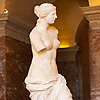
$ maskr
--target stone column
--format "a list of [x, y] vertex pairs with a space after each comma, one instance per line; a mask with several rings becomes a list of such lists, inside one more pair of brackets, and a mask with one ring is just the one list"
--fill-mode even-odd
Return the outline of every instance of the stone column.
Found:
[[0, 14], [0, 100], [29, 100], [28, 93], [29, 92], [25, 89], [24, 78], [26, 77], [28, 69], [30, 65], [31, 59], [31, 49], [30, 47], [28, 35], [32, 27], [31, 25], [16, 17], [10, 14]]
[[89, 53], [90, 69], [90, 96], [91, 100], [100, 100], [100, 6], [92, 6], [90, 7], [83, 7], [81, 8], [86, 18], [89, 22], [90, 29], [89, 30]]
[[79, 87], [80, 89], [79, 82], [79, 76], [78, 78], [79, 74], [79, 71], [77, 62], [76, 57], [77, 51], [78, 53], [79, 47], [77, 46], [73, 47], [67, 48], [60, 48], [58, 49], [57, 60], [58, 69], [59, 73], [61, 73], [66, 78], [68, 87], [69, 87], [73, 96], [73, 99], [76, 100], [82, 100], [80, 98]]

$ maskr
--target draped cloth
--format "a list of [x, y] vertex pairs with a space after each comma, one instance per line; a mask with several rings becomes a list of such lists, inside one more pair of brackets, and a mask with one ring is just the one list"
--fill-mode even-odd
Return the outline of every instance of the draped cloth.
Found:
[[28, 78], [27, 76], [25, 80], [27, 90], [30, 92], [30, 96], [31, 100], [72, 100], [72, 96], [69, 89], [68, 88], [66, 84], [66, 81], [64, 77], [60, 74], [58, 74], [57, 77], [56, 77], [53, 79], [46, 82], [31, 82]]

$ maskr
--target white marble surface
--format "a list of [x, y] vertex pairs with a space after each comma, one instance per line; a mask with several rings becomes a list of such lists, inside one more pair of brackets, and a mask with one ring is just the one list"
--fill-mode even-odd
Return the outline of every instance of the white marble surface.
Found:
[[28, 74], [25, 80], [26, 86], [26, 87], [29, 91], [30, 92], [30, 96], [31, 100], [72, 100], [72, 96], [69, 89], [68, 88], [66, 84], [66, 80], [65, 79], [62, 75], [58, 74], [58, 72], [56, 62], [56, 51], [59, 46], [60, 43], [58, 39], [57, 40], [58, 30], [54, 27], [50, 27], [49, 25], [54, 23], [55, 19], [57, 18], [56, 11], [56, 7], [49, 3], [45, 3], [38, 6], [37, 5], [34, 9], [34, 11], [38, 18], [37, 23], [38, 24], [34, 27], [29, 36], [30, 37], [31, 45], [32, 49], [33, 57], [29, 70]]

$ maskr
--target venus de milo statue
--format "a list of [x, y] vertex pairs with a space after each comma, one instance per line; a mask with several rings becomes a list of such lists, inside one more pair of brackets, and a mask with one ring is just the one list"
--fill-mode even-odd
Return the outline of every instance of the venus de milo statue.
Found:
[[30, 96], [31, 100], [72, 100], [72, 96], [69, 89], [68, 88], [66, 84], [66, 80], [65, 79], [62, 75], [58, 73], [56, 62], [56, 51], [59, 46], [60, 43], [58, 39], [57, 40], [58, 30], [54, 27], [50, 27], [49, 24], [53, 24], [56, 18], [57, 18], [56, 11], [56, 7], [52, 4], [48, 3], [44, 3], [39, 6], [35, 6], [34, 11], [38, 18], [36, 26], [34, 27], [29, 36], [30, 37], [31, 45], [33, 56], [32, 60], [27, 77], [25, 79], [26, 87], [29, 92], [30, 92]]

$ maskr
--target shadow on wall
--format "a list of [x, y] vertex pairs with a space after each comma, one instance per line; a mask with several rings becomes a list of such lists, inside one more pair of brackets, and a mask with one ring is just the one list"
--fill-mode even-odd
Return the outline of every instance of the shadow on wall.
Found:
[[81, 7], [88, 6], [89, 6], [89, 0], [77, 0], [77, 3], [78, 1]]
[[89, 73], [90, 75], [89, 62], [89, 36], [88, 38], [89, 25], [88, 21], [84, 18], [83, 18], [79, 26], [77, 31], [75, 40], [80, 49], [78, 53], [77, 54], [77, 60], [79, 64], [79, 78], [80, 90], [80, 94], [82, 99], [80, 100], [90, 100], [90, 77]]

